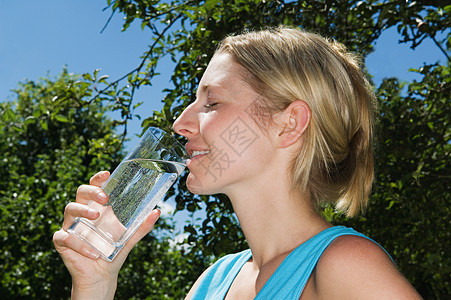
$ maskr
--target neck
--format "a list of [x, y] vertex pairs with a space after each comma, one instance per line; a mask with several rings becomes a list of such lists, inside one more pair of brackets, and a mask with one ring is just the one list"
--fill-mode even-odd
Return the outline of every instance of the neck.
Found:
[[315, 210], [308, 193], [303, 194], [290, 188], [291, 184], [274, 185], [274, 177], [269, 176], [267, 182], [259, 181], [258, 188], [250, 188], [249, 182], [242, 190], [234, 188], [234, 194], [228, 194], [238, 218], [253, 255], [253, 261], [257, 266], [261, 267], [267, 263], [281, 256], [285, 256], [298, 246], [316, 234], [330, 226], [326, 221], [322, 219]]

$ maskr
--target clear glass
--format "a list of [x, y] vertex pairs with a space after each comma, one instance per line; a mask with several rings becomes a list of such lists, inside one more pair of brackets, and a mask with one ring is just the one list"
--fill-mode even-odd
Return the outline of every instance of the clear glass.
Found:
[[83, 218], [77, 218], [68, 231], [96, 249], [102, 258], [111, 262], [129, 239], [155, 207], [185, 168], [189, 156], [184, 147], [171, 135], [158, 128], [150, 127], [142, 137], [135, 148], [129, 153], [114, 171], [102, 188], [109, 197], [109, 201], [104, 206], [92, 200], [88, 205], [101, 213], [99, 218], [93, 221]]

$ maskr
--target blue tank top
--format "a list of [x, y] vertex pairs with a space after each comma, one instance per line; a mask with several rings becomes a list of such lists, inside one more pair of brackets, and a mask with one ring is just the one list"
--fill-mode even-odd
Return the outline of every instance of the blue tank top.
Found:
[[[298, 300], [310, 276], [323, 252], [334, 239], [343, 235], [356, 235], [374, 241], [353, 229], [342, 226], [334, 226], [323, 231], [314, 236], [293, 250], [282, 262], [257, 295], [255, 299], [263, 300], [269, 299]], [[191, 298], [197, 300], [203, 299], [214, 300], [224, 299], [233, 281], [243, 266], [253, 255], [249, 249], [239, 253], [228, 255], [220, 259], [208, 269], [199, 283]]]

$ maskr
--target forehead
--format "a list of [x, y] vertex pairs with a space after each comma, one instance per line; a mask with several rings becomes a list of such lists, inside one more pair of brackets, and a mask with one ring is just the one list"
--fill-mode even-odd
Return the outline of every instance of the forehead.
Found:
[[211, 60], [206, 70], [203, 75], [201, 80], [199, 84], [199, 91], [204, 91], [208, 89], [231, 87], [244, 85], [243, 75], [246, 71], [242, 66], [235, 62], [229, 54], [225, 53], [221, 53], [214, 56]]

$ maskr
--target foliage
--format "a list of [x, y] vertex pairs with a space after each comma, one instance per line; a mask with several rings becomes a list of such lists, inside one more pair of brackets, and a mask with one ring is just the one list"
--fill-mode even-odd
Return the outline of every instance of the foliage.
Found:
[[450, 139], [451, 131], [448, 123], [451, 118], [451, 84], [449, 66], [431, 65], [415, 70], [423, 76], [421, 81], [408, 84], [407, 96], [402, 96], [401, 89], [402, 85], [395, 79], [386, 79], [377, 90], [381, 104], [380, 131], [377, 153], [377, 178], [371, 203], [364, 219], [358, 220], [349, 220], [348, 224], [365, 232], [382, 243], [393, 256], [402, 271], [425, 298], [442, 299], [451, 292], [449, 278], [451, 270], [451, 258], [447, 253], [451, 247], [450, 221], [451, 217], [450, 155], [451, 149]]
[[[60, 259], [53, 249], [51, 240], [53, 232], [60, 228], [65, 204], [72, 199], [78, 185], [100, 168], [108, 168], [121, 157], [118, 137], [114, 135], [111, 129], [111, 122], [104, 117], [104, 109], [98, 105], [82, 105], [83, 98], [87, 98], [86, 82], [78, 81], [65, 70], [55, 82], [48, 79], [38, 82], [29, 81], [21, 84], [19, 89], [15, 91], [16, 102], [2, 102], [0, 116], [0, 148], [3, 155], [0, 164], [1, 249], [0, 262], [2, 273], [0, 278], [2, 295], [12, 298], [23, 296], [34, 297], [52, 294], [57, 295], [66, 294], [70, 288], [70, 281]], [[95, 153], [90, 151], [94, 143], [103, 144], [109, 147]], [[116, 148], [112, 153], [106, 150]]]
[[[351, 225], [380, 241], [394, 256], [401, 270], [426, 299], [439, 298], [451, 293], [449, 274], [449, 222], [450, 217], [449, 178], [449, 127], [450, 113], [449, 62], [451, 6], [445, 1], [406, 1], [402, 0], [368, 1], [328, 1], [306, 0], [302, 1], [220, 0], [190, 1], [124, 0], [108, 0], [112, 13], [121, 12], [124, 16], [124, 31], [134, 22], [140, 22], [141, 28], [149, 30], [154, 40], [149, 51], [144, 54], [141, 69], [130, 72], [132, 90], [139, 87], [144, 80], [151, 82], [160, 58], [170, 54], [175, 64], [172, 78], [173, 88], [168, 88], [163, 110], [144, 120], [143, 127], [156, 126], [168, 129], [184, 108], [195, 99], [195, 90], [202, 74], [218, 42], [228, 34], [250, 29], [282, 24], [298, 26], [338, 40], [364, 58], [373, 50], [372, 45], [384, 30], [394, 27], [399, 31], [401, 43], [407, 43], [414, 49], [426, 39], [431, 39], [443, 53], [448, 62], [443, 65], [424, 65], [417, 72], [423, 76], [422, 81], [405, 84], [394, 79], [386, 79], [377, 90], [380, 101], [380, 123], [377, 156], [377, 179], [370, 207], [365, 217], [349, 221], [329, 207], [324, 208], [323, 215], [333, 222]], [[182, 177], [176, 197], [179, 210], [195, 211], [205, 209], [206, 219], [200, 224], [190, 224], [185, 227], [190, 243], [207, 257], [215, 257], [247, 247], [229, 202], [221, 195], [214, 197], [191, 196], [185, 189]], [[402, 89], [408, 85], [407, 95]], [[146, 66], [146, 72], [139, 71]]]
[[[1, 245], [0, 260], [0, 291], [4, 299], [22, 298], [43, 299], [55, 299], [68, 298], [70, 294], [70, 277], [61, 260], [53, 247], [52, 233], [61, 228], [64, 208], [67, 203], [73, 201], [78, 185], [86, 183], [95, 172], [105, 169], [112, 169], [122, 158], [122, 138], [115, 132], [119, 123], [111, 120], [104, 113], [112, 108], [104, 105], [100, 99], [92, 101], [95, 74], [85, 74], [84, 78], [69, 74], [65, 69], [56, 80], [44, 79], [38, 82], [30, 81], [21, 84], [15, 92], [16, 98], [15, 102], [4, 102], [0, 104], [0, 148], [2, 155], [0, 162], [0, 241]], [[139, 270], [142, 274], [159, 280], [145, 281], [149, 287], [145, 291], [153, 290], [152, 295], [164, 298], [164, 293], [174, 290], [174, 296], [186, 291], [182, 289], [173, 289], [171, 285], [187, 286], [186, 278], [192, 282], [192, 275], [187, 272], [203, 265], [197, 262], [190, 268], [184, 267], [184, 272], [166, 272], [169, 265], [183, 269], [179, 265], [187, 265], [186, 259], [178, 249], [170, 251], [169, 240], [163, 237], [158, 241], [149, 235], [138, 247], [137, 253], [132, 252], [126, 266], [126, 270]], [[139, 286], [134, 273], [125, 271], [121, 276], [121, 281]], [[157, 235], [161, 235], [162, 230], [172, 229], [166, 222], [160, 222], [160, 229], [155, 231]], [[129, 292], [127, 285], [120, 285], [118, 296]], [[151, 266], [147, 260], [160, 262]]]
[[[126, 135], [127, 121], [134, 116], [135, 103], [134, 94], [139, 87], [151, 84], [162, 58], [167, 55], [174, 61], [172, 87], [167, 87], [163, 110], [142, 121], [142, 127], [154, 126], [170, 130], [173, 122], [186, 106], [194, 100], [197, 84], [218, 42], [228, 34], [244, 30], [282, 24], [298, 26], [338, 40], [365, 58], [383, 31], [395, 26], [400, 35], [400, 41], [416, 48], [426, 39], [432, 40], [442, 52], [447, 61], [443, 64], [412, 66], [422, 79], [417, 82], [403, 83], [394, 78], [387, 79], [376, 89], [380, 102], [379, 133], [377, 151], [377, 178], [370, 206], [366, 215], [349, 221], [329, 207], [324, 207], [323, 214], [330, 221], [352, 226], [376, 239], [392, 254], [400, 269], [426, 299], [441, 299], [451, 294], [449, 250], [450, 190], [449, 162], [450, 142], [450, 67], [449, 63], [451, 6], [445, 1], [368, 0], [304, 1], [226, 0], [107, 0], [112, 15], [120, 12], [124, 18], [124, 31], [135, 21], [151, 35], [151, 42], [139, 66], [115, 81], [108, 81], [107, 76], [98, 77], [98, 73], [86, 74], [78, 81], [63, 72], [59, 80], [40, 83], [28, 82], [17, 90], [17, 103], [4, 103], [0, 112], [0, 149], [5, 154], [0, 163], [1, 234], [2, 248], [0, 265], [4, 271], [0, 278], [2, 294], [35, 297], [45, 295], [67, 295], [69, 286], [67, 275], [51, 246], [49, 233], [59, 227], [63, 206], [78, 184], [83, 183], [94, 171], [114, 165], [121, 157], [120, 146]], [[185, 225], [189, 248], [174, 251], [166, 238], [147, 237], [132, 254], [122, 272], [117, 294], [121, 298], [180, 298], [207, 263], [226, 253], [243, 249], [247, 246], [229, 201], [222, 195], [211, 197], [192, 196], [186, 189], [185, 178], [180, 178], [177, 187], [168, 193], [168, 197], [175, 197], [178, 211], [204, 212], [206, 218], [201, 222]], [[122, 121], [108, 121], [103, 114], [105, 110], [121, 112]], [[123, 133], [119, 137], [112, 129], [122, 125]]]

